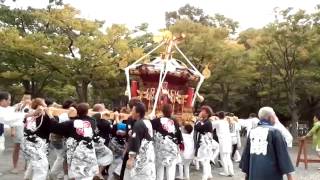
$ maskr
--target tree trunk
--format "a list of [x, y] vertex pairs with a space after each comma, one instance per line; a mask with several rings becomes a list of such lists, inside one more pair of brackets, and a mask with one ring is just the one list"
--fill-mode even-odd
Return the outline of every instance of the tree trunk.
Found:
[[76, 94], [77, 92], [79, 102], [88, 102], [88, 88], [89, 82], [87, 81], [82, 81], [79, 83], [77, 83], [76, 88]]
[[289, 109], [291, 117], [291, 121], [292, 125], [291, 133], [294, 139], [296, 139], [298, 136], [298, 129], [299, 115], [298, 111], [299, 112], [296, 102], [296, 95], [295, 86], [293, 85], [292, 84], [289, 94], [288, 98], [289, 102]]
[[225, 112], [228, 112], [229, 108], [229, 88], [230, 90], [228, 83], [227, 85], [223, 84], [221, 84], [222, 90], [222, 107]]
[[31, 85], [29, 80], [23, 80], [22, 83], [25, 90], [24, 94], [25, 93], [31, 93]]

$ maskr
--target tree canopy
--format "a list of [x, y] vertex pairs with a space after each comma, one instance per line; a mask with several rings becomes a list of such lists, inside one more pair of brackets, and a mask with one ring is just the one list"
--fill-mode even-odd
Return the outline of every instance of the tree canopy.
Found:
[[[184, 33], [187, 37], [179, 44], [180, 48], [195, 65], [199, 69], [211, 72], [200, 92], [206, 98], [204, 103], [213, 106], [215, 110], [221, 110], [235, 112], [244, 118], [251, 112], [255, 112], [262, 106], [271, 106], [275, 108], [282, 119], [287, 119], [289, 124], [295, 125], [299, 122], [311, 122], [312, 114], [319, 109], [320, 97], [317, 93], [320, 89], [320, 35], [320, 5], [314, 13], [289, 8], [275, 11], [275, 17], [274, 21], [257, 30], [253, 28], [238, 32], [238, 22], [219, 14], [210, 15], [205, 13], [202, 9], [187, 4], [176, 11], [167, 12], [165, 16], [167, 29], [174, 34]], [[0, 87], [13, 93], [13, 98], [19, 98], [23, 92], [28, 91], [34, 96], [50, 96], [60, 102], [68, 98], [76, 98], [80, 101], [97, 102], [104, 102], [114, 106], [125, 103], [127, 98], [124, 94], [126, 84], [123, 72], [121, 68], [142, 56], [157, 44], [153, 39], [153, 33], [148, 30], [148, 23], [143, 23], [132, 30], [118, 23], [105, 28], [103, 21], [80, 18], [80, 11], [69, 5], [62, 5], [62, 1], [50, 1], [48, 7], [43, 9], [11, 9], [4, 5], [0, 6]], [[182, 58], [176, 53], [177, 58]]]

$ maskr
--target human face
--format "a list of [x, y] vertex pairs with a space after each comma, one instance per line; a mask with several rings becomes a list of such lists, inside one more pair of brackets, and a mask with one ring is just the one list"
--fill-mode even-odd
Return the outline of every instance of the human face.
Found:
[[7, 100], [4, 99], [0, 102], [0, 106], [5, 108], [9, 106], [10, 106], [11, 102], [11, 96], [9, 95]]
[[319, 121], [319, 120], [315, 115], [313, 119], [314, 123], [315, 123]]
[[200, 114], [199, 115], [200, 118], [204, 120], [208, 118], [208, 115], [205, 110], [201, 110]]
[[131, 111], [131, 117], [135, 120], [139, 119], [140, 116], [139, 115], [136, 111], [136, 107], [134, 106]]
[[273, 126], [276, 122], [276, 117], [274, 115], [270, 115], [268, 119]]

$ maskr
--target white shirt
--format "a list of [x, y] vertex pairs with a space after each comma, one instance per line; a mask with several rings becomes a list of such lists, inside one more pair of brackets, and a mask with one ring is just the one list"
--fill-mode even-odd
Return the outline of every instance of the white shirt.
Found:
[[241, 126], [240, 126], [239, 122], [233, 122], [230, 126], [230, 131], [232, 139], [232, 144], [236, 144], [240, 145], [241, 144], [240, 135]]
[[[277, 118], [275, 123], [273, 127], [279, 130], [285, 139], [287, 146], [291, 148], [292, 146], [293, 138], [291, 134], [288, 130], [288, 129], [284, 127], [284, 125], [280, 122], [278, 118]], [[249, 134], [250, 130], [256, 128], [259, 121], [259, 119], [257, 118], [249, 118], [251, 119], [243, 120], [239, 121], [241, 125], [247, 129], [247, 137]]]
[[256, 126], [257, 127], [258, 124], [260, 120], [259, 119], [255, 117], [256, 118], [243, 119], [239, 119], [239, 122], [241, 126], [246, 128], [247, 132], [247, 138], [249, 134], [252, 128], [253, 130]]
[[1, 107], [0, 108], [0, 123], [2, 123], [11, 126], [21, 126], [23, 125], [23, 121], [25, 116], [25, 113], [19, 112], [14, 112], [15, 109], [11, 107], [5, 107], [7, 108]]
[[193, 132], [189, 134], [183, 133], [182, 134], [184, 145], [183, 158], [186, 159], [193, 159], [194, 155], [194, 141]]
[[292, 136], [288, 129], [277, 119], [274, 125], [274, 128], [278, 129], [281, 133], [283, 137], [284, 137], [288, 147], [292, 148], [293, 137]]
[[232, 144], [231, 137], [230, 129], [228, 121], [223, 119], [224, 120], [219, 120], [211, 121], [212, 123], [213, 129], [216, 129], [217, 134], [219, 141], [220, 148], [220, 152], [225, 153], [231, 153], [231, 148]]

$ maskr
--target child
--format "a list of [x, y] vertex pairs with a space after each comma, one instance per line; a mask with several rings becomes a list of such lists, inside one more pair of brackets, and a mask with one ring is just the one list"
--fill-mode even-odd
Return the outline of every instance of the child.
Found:
[[185, 179], [189, 180], [190, 179], [189, 168], [190, 170], [190, 165], [194, 157], [194, 147], [193, 130], [193, 126], [190, 124], [185, 124], [182, 131], [182, 135], [184, 142], [184, 150], [181, 154], [182, 160], [181, 164], [179, 164], [179, 177], [176, 178], [180, 179]]

